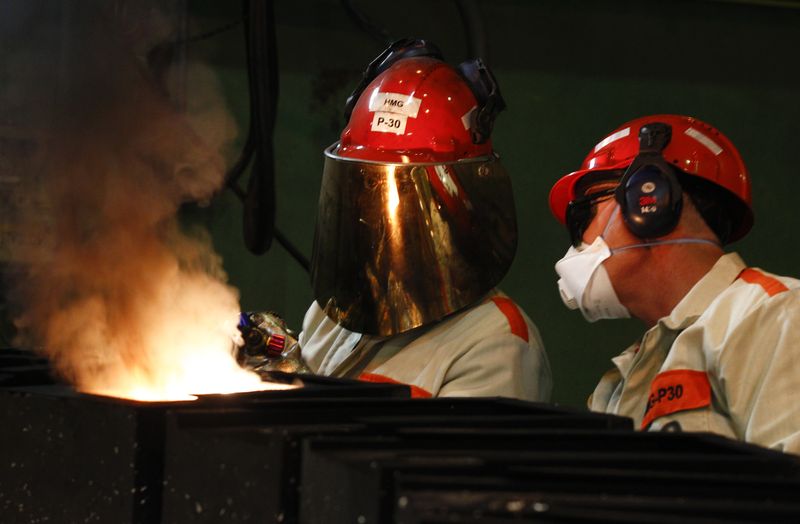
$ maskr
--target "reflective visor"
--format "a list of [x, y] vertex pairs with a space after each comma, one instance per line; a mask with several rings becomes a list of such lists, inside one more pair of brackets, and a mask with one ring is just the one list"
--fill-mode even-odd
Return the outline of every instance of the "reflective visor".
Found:
[[330, 318], [351, 331], [384, 336], [397, 334], [433, 322], [474, 303], [500, 282], [513, 260], [517, 241], [516, 219], [510, 180], [496, 156], [442, 164], [389, 164], [343, 158], [335, 155], [335, 144], [326, 151], [312, 261], [312, 283], [316, 300]]

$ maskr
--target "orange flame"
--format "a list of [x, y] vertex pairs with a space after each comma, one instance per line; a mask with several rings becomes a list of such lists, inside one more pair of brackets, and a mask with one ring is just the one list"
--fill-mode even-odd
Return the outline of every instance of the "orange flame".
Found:
[[240, 367], [223, 349], [206, 348], [194, 350], [184, 352], [184, 358], [177, 368], [162, 370], [154, 376], [145, 376], [135, 368], [126, 370], [118, 379], [117, 385], [106, 388], [88, 385], [81, 389], [85, 392], [100, 395], [118, 397], [141, 401], [171, 401], [196, 400], [200, 394], [228, 394], [232, 393], [297, 388], [295, 385], [262, 381], [259, 375]]

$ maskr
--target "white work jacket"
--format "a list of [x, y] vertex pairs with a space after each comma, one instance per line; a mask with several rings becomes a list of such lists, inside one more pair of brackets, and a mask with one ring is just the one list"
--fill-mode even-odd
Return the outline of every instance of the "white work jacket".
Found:
[[747, 267], [737, 254], [731, 253], [722, 257], [676, 306], [670, 314], [645, 333], [641, 340], [613, 359], [616, 368], [606, 373], [589, 399], [589, 409], [632, 417], [637, 428], [652, 430], [706, 431], [788, 452], [800, 453], [800, 281]]
[[450, 316], [440, 322], [391, 337], [376, 337], [349, 331], [328, 318], [315, 301], [305, 316], [299, 340], [302, 356], [314, 373], [329, 376], [355, 378], [368, 381], [410, 384], [413, 397], [466, 396], [501, 396], [536, 401], [549, 401], [552, 385], [550, 367], [537, 329], [524, 312], [509, 298], [494, 289], [484, 300], [462, 312]]

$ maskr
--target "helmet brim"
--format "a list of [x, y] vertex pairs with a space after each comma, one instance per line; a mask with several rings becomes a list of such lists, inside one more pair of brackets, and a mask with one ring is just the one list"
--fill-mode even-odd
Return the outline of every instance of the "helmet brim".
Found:
[[554, 184], [550, 191], [549, 198], [550, 209], [553, 215], [561, 224], [566, 225], [566, 211], [568, 204], [578, 196], [575, 191], [578, 183], [588, 174], [598, 172], [605, 172], [618, 171], [627, 167], [631, 162], [627, 160], [611, 166], [605, 166], [601, 169], [584, 169], [572, 172], [565, 175]]

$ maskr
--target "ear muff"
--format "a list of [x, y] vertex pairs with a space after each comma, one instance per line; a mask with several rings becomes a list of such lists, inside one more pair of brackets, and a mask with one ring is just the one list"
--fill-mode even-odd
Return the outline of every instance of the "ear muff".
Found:
[[680, 219], [683, 201], [681, 187], [678, 181], [674, 168], [663, 159], [662, 152], [671, 139], [671, 127], [663, 123], [656, 122], [647, 124], [641, 128], [639, 133], [640, 151], [625, 172], [615, 193], [625, 224], [633, 234], [641, 238], [657, 238], [668, 234], [676, 227]]

